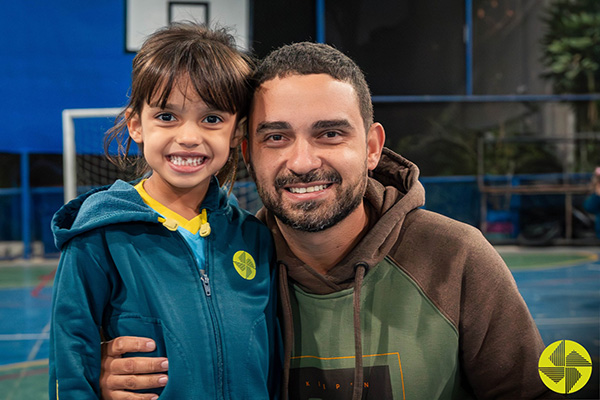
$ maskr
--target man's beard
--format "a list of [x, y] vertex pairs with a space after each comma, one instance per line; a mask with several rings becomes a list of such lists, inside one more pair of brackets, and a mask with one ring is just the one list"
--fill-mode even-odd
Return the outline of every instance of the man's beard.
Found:
[[299, 175], [291, 173], [276, 177], [274, 184], [275, 193], [282, 191], [285, 185], [301, 183], [321, 182], [326, 181], [337, 185], [335, 199], [332, 204], [317, 200], [306, 201], [285, 207], [282, 203], [281, 197], [271, 193], [257, 180], [253, 169], [248, 168], [257, 186], [257, 190], [265, 207], [275, 215], [279, 220], [293, 229], [305, 232], [319, 232], [332, 227], [344, 219], [350, 214], [361, 204], [366, 188], [366, 178], [356, 185], [349, 185], [343, 189], [341, 176], [335, 171], [312, 171], [306, 174]]

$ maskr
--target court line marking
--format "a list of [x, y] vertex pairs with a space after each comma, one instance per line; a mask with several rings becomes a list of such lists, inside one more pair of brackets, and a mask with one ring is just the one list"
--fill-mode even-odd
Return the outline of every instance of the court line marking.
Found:
[[[34, 345], [27, 359], [27, 361], [31, 361], [35, 359], [41, 347], [41, 346], [46, 339], [43, 338], [39, 338]], [[49, 321], [46, 325], [41, 333], [41, 335], [48, 335], [49, 337], [49, 333], [51, 325], [51, 321]]]
[[49, 363], [49, 359], [47, 357], [46, 359], [38, 360], [27, 362], [21, 362], [10, 364], [0, 365], [0, 373], [17, 369], [17, 370], [29, 368], [47, 367]]
[[536, 325], [572, 325], [570, 324], [579, 325], [600, 325], [600, 318], [596, 317], [568, 317], [566, 318], [534, 318]]
[[[19, 392], [18, 391], [22, 385], [23, 380], [32, 373], [27, 369], [23, 369], [19, 372], [10, 377], [14, 379], [13, 388], [8, 394], [6, 400], [12, 400], [14, 394]], [[45, 339], [38, 339], [32, 348], [27, 358], [26, 362], [30, 362], [34, 360], [41, 346]], [[51, 326], [51, 320], [45, 326], [41, 334], [48, 334]]]
[[[560, 255], [572, 255], [573, 257], [569, 259], [539, 263], [533, 265], [523, 264], [513, 264], [512, 266], [505, 260], [510, 270], [516, 272], [529, 270], [533, 271], [538, 270], [552, 269], [567, 268], [577, 266], [581, 266], [594, 263], [600, 260], [600, 254], [596, 252], [587, 250], [578, 250], [574, 251], [562, 250], [559, 250], [553, 252]], [[508, 250], [509, 249], [501, 250], [496, 249], [500, 255], [504, 260], [503, 254], [508, 256], [513, 255], [522, 255], [526, 257], [534, 257], [540, 254], [546, 255], [549, 253], [543, 253], [538, 251]]]

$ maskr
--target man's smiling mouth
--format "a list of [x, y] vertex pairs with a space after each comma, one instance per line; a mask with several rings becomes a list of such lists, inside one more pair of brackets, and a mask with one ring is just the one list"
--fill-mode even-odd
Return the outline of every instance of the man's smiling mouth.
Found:
[[305, 194], [325, 191], [335, 184], [341, 184], [342, 180], [340, 174], [335, 171], [314, 170], [301, 175], [292, 173], [282, 174], [275, 178], [274, 185], [277, 190], [284, 190], [293, 194]]
[[312, 186], [306, 187], [290, 187], [285, 189], [289, 191], [289, 192], [297, 194], [310, 193], [318, 191], [324, 190], [329, 186], [331, 185], [327, 184], [323, 184], [321, 185]]

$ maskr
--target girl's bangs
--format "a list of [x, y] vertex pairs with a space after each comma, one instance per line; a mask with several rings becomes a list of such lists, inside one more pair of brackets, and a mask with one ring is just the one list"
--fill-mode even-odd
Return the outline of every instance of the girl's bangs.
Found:
[[192, 85], [196, 93], [208, 106], [234, 114], [247, 106], [249, 90], [247, 78], [252, 68], [245, 61], [237, 56], [215, 52], [208, 53], [194, 49], [187, 49], [190, 51], [173, 58], [173, 54], [164, 54], [160, 62], [155, 59], [142, 70], [137, 80], [140, 84], [138, 94], [149, 104], [164, 108], [172, 92], [185, 78], [189, 78], [187, 85]]

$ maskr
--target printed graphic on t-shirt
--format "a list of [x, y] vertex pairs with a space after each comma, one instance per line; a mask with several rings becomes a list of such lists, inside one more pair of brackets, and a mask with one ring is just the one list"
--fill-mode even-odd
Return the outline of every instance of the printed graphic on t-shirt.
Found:
[[[317, 399], [345, 400], [351, 398], [354, 386], [354, 368], [355, 356], [323, 357], [308, 355], [292, 356], [290, 374], [290, 399], [302, 400]], [[372, 399], [376, 400], [389, 399], [405, 400], [404, 376], [399, 353], [391, 352], [378, 354], [363, 354], [363, 400]]]
[[[311, 367], [303, 367], [290, 369], [290, 400], [325, 399], [351, 399], [354, 385], [354, 368], [350, 368], [327, 370]], [[389, 366], [382, 366], [364, 367], [363, 392], [362, 400], [372, 399], [376, 400], [389, 399], [394, 399], [390, 377]]]

